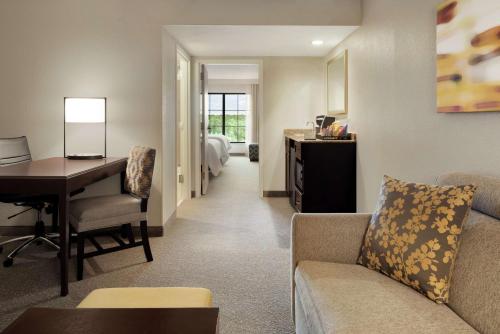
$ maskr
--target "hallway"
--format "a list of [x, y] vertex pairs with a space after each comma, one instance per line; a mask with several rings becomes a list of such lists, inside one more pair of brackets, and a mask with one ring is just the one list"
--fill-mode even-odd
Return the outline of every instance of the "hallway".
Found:
[[293, 333], [290, 313], [289, 294], [289, 242], [290, 220], [293, 212], [286, 198], [258, 198], [258, 163], [250, 163], [247, 157], [232, 156], [219, 176], [211, 179], [208, 194], [204, 197], [183, 203], [178, 211], [178, 218], [167, 232], [167, 238], [180, 245], [175, 247], [178, 260], [183, 252], [189, 250], [183, 275], [193, 280], [193, 284], [207, 287], [213, 290], [216, 304], [221, 308], [220, 326], [221, 333]]
[[[293, 212], [285, 198], [259, 198], [258, 193], [258, 164], [249, 162], [247, 157], [231, 157], [219, 176], [211, 180], [209, 194], [202, 198], [185, 201], [178, 210], [178, 218], [166, 229], [163, 237], [152, 238], [153, 262], [145, 263], [142, 249], [138, 248], [90, 259], [85, 263], [83, 281], [75, 281], [75, 270], [70, 270], [70, 294], [63, 298], [59, 297], [58, 261], [54, 251], [42, 252], [44, 248], [34, 247], [22, 255], [12, 268], [0, 268], [0, 280], [5, 288], [0, 289], [0, 331], [28, 307], [42, 306], [51, 307], [74, 307], [94, 288], [133, 286], [196, 286], [210, 288], [214, 295], [214, 304], [220, 307], [219, 325], [221, 334], [258, 333], [293, 333], [290, 311], [289, 282], [289, 241], [290, 219]], [[75, 265], [73, 257], [70, 269]]]

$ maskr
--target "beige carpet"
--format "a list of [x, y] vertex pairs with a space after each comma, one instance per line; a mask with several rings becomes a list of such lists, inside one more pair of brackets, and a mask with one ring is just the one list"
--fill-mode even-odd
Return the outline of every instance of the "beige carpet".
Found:
[[142, 249], [138, 248], [103, 256], [86, 261], [83, 281], [75, 281], [74, 262], [70, 272], [70, 294], [63, 298], [58, 295], [58, 263], [54, 252], [42, 252], [44, 246], [34, 248], [17, 260], [12, 268], [0, 268], [0, 331], [27, 308], [35, 306], [64, 307], [73, 307], [93, 289], [103, 287], [142, 286], [197, 286], [209, 288], [214, 294], [216, 305], [220, 307], [220, 333], [293, 333], [289, 301], [289, 223], [293, 212], [285, 198], [261, 199], [258, 195], [258, 164], [249, 162], [246, 157], [231, 157], [222, 173], [211, 181], [208, 195], [200, 199], [185, 201], [178, 210], [178, 218], [168, 229], [163, 238], [153, 238], [152, 247], [155, 260], [151, 263], [145, 263]]

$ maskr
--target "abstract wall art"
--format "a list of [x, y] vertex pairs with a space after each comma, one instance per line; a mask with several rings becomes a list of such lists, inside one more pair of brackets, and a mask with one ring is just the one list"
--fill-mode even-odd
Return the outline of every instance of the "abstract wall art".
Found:
[[437, 111], [445, 113], [482, 112], [500, 111], [500, 0], [447, 0], [439, 5], [437, 17]]

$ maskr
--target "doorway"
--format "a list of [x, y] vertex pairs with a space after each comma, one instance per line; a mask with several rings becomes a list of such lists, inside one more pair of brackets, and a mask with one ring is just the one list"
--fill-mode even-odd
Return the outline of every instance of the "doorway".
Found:
[[[206, 142], [202, 140], [199, 154], [194, 155], [199, 158], [200, 171], [199, 176], [195, 178], [194, 188], [197, 196], [209, 193], [210, 183], [218, 178], [220, 173], [224, 173], [225, 167], [231, 164], [231, 157], [245, 156], [249, 164], [257, 165], [258, 175], [258, 192], [262, 197], [262, 161], [249, 160], [248, 149], [250, 144], [262, 150], [261, 132], [257, 129], [262, 126], [263, 96], [263, 71], [261, 59], [193, 58], [193, 92], [201, 92], [200, 98], [193, 101], [194, 105], [193, 110], [198, 109], [199, 122], [193, 121], [193, 124], [201, 124], [200, 128], [194, 128], [194, 137], [206, 138]], [[227, 152], [223, 152], [226, 145]], [[196, 160], [195, 165], [199, 165]]]
[[177, 70], [176, 93], [176, 142], [177, 190], [177, 206], [181, 205], [184, 200], [190, 198], [190, 188], [191, 190], [190, 180], [190, 115], [190, 60], [181, 49], [177, 49]]

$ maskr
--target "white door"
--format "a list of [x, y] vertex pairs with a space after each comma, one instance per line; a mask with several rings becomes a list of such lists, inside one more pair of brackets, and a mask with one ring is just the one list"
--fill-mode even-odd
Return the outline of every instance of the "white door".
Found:
[[201, 191], [202, 195], [206, 194], [208, 190], [209, 180], [209, 170], [207, 162], [207, 149], [208, 127], [208, 76], [207, 69], [205, 65], [201, 64], [200, 69], [200, 113], [200, 138], [201, 166]]
[[177, 142], [177, 150], [176, 154], [177, 158], [177, 205], [180, 205], [189, 195], [189, 159], [189, 138], [188, 125], [189, 119], [188, 115], [189, 111], [189, 61], [178, 51], [177, 58]]

